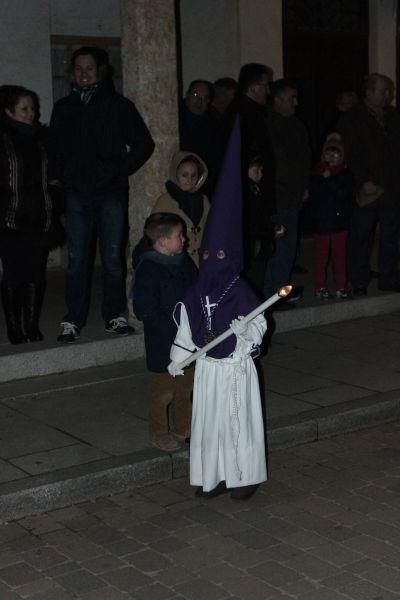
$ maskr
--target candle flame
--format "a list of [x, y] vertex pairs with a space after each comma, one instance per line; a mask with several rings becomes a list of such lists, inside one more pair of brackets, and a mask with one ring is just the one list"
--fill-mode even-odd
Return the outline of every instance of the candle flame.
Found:
[[291, 292], [294, 286], [288, 285], [280, 287], [277, 292], [280, 297], [283, 298], [288, 296]]

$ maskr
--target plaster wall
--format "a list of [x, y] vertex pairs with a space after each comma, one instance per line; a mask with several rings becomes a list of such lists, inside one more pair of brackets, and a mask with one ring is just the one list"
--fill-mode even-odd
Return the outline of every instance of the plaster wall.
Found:
[[204, 0], [200, 3], [196, 0], [181, 0], [180, 6], [181, 28], [183, 93], [192, 79], [201, 78], [213, 81], [219, 77], [228, 76], [237, 78], [240, 66], [247, 62], [260, 62], [268, 65], [273, 69], [275, 77], [282, 77], [282, 17], [281, 0], [217, 0]]
[[240, 52], [238, 45], [238, 23], [237, 0], [201, 0], [181, 0], [180, 5], [181, 31], [183, 92], [185, 92], [191, 80], [199, 78], [213, 81], [220, 77], [237, 77]]
[[51, 28], [51, 35], [58, 35], [90, 36], [105, 37], [119, 37], [121, 33], [120, 6], [120, 0], [85, 0], [85, 3], [80, 0], [50, 0]]
[[396, 10], [397, 2], [394, 0], [370, 0], [370, 29], [369, 52], [369, 71], [382, 73], [388, 76], [396, 83]]
[[273, 69], [274, 79], [282, 78], [283, 74], [282, 29], [282, 0], [244, 0], [238, 0], [239, 32], [240, 65], [250, 62], [259, 62], [267, 65]]
[[49, 24], [50, 20], [48, 0], [35, 0], [35, 2], [28, 2], [24, 0], [2, 0], [2, 15], [0, 21], [0, 84], [15, 84], [27, 87], [37, 92], [41, 101], [42, 121], [47, 122], [51, 114], [52, 102], [51, 70]]

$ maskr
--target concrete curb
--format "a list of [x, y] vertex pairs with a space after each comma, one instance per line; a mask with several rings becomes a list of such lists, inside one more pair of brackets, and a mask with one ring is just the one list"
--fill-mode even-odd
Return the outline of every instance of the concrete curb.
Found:
[[61, 345], [51, 348], [11, 354], [0, 357], [0, 383], [9, 381], [72, 371], [111, 364], [136, 359], [144, 356], [144, 341], [143, 334], [137, 333], [126, 337], [92, 341]]
[[[80, 341], [73, 344], [41, 349], [34, 349], [29, 352], [24, 352], [19, 348], [12, 354], [0, 356], [0, 382], [5, 382], [20, 379], [72, 371], [137, 359], [144, 356], [144, 341], [143, 334], [138, 332], [133, 335], [121, 338], [114, 338], [91, 341]], [[274, 313], [275, 329], [276, 333], [305, 328], [393, 312], [400, 309], [400, 295], [394, 294], [383, 294], [381, 295], [348, 301], [333, 302], [322, 305], [301, 308], [300, 306], [290, 311]]]
[[[169, 455], [153, 449], [149, 449], [116, 458], [101, 460], [81, 466], [58, 471], [49, 475], [42, 475], [0, 485], [0, 523], [63, 507], [71, 504], [102, 497], [129, 489], [162, 482], [187, 475], [188, 469], [188, 451], [186, 450]], [[334, 406], [311, 411], [298, 415], [271, 420], [268, 425], [268, 450], [272, 451], [315, 441], [340, 434], [375, 426], [400, 419], [400, 389], [392, 392], [374, 394], [368, 397]]]
[[0, 485], [0, 522], [8, 521], [66, 506], [71, 504], [109, 495], [114, 492], [129, 487], [140, 487], [172, 479], [172, 456], [155, 450], [145, 450], [116, 458], [102, 460], [77, 467], [59, 470], [50, 474], [31, 477], [26, 482], [24, 479]]
[[275, 332], [280, 333], [293, 330], [334, 323], [358, 318], [375, 316], [400, 310], [400, 294], [382, 294], [367, 298], [360, 298], [344, 301], [328, 302], [327, 304], [301, 308], [301, 304], [298, 304], [295, 309], [284, 312], [275, 312], [274, 315], [276, 326]]

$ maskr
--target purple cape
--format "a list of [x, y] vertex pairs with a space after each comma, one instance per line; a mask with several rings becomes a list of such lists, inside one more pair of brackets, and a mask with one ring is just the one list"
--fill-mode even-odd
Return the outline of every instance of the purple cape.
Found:
[[[260, 305], [260, 302], [246, 281], [241, 278], [239, 278], [230, 289], [219, 304], [212, 316], [212, 330], [215, 337], [222, 333], [229, 328], [231, 321], [239, 316], [245, 316], [255, 308]], [[207, 330], [207, 323], [201, 301], [201, 295], [203, 298], [203, 305], [205, 301], [204, 293], [196, 282], [188, 291], [185, 295], [182, 301], [186, 308], [188, 315], [193, 341], [198, 347], [203, 347], [207, 342], [206, 336]], [[233, 333], [232, 335], [208, 352], [207, 356], [218, 359], [228, 357], [234, 351], [236, 344], [236, 337]], [[211, 303], [215, 302], [219, 299], [213, 293], [207, 294]]]

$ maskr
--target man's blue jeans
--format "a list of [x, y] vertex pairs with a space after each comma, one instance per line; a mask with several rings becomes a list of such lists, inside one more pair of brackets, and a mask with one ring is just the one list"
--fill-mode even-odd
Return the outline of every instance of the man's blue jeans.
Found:
[[122, 266], [121, 249], [124, 237], [126, 220], [126, 200], [124, 192], [111, 192], [97, 195], [71, 193], [67, 194], [66, 203], [66, 230], [68, 253], [68, 265], [66, 277], [66, 297], [67, 313], [63, 320], [74, 323], [80, 330], [85, 324], [89, 308], [90, 289], [89, 272], [89, 261], [94, 229], [96, 224], [102, 262], [103, 276], [103, 289], [102, 316], [105, 323], [121, 314], [126, 308], [125, 281]]
[[291, 279], [292, 270], [296, 256], [297, 249], [298, 227], [300, 209], [288, 208], [286, 209], [279, 209], [273, 219], [275, 223], [286, 227], [286, 232], [283, 238], [277, 240], [274, 254], [267, 263], [263, 290], [265, 297], [268, 298], [274, 294], [278, 288], [286, 284], [290, 283]]

